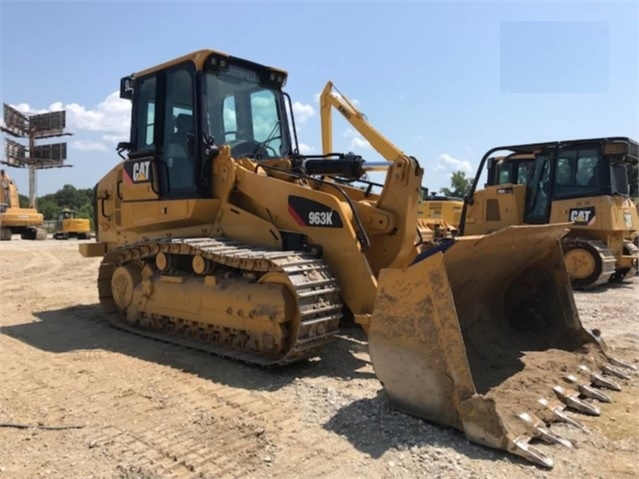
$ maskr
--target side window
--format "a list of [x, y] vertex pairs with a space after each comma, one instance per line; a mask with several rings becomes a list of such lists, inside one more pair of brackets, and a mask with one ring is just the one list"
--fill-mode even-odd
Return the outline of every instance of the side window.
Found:
[[527, 201], [526, 211], [527, 211], [525, 221], [535, 223], [547, 220], [550, 206], [550, 187], [549, 183], [550, 175], [550, 163], [548, 157], [541, 155], [536, 158], [534, 168], [535, 173], [528, 186]]
[[576, 184], [580, 186], [599, 186], [599, 162], [598, 155], [596, 150], [581, 150], [577, 161], [576, 176]]
[[278, 110], [274, 93], [270, 90], [261, 90], [252, 93], [250, 97], [252, 116], [254, 139], [260, 143], [264, 143], [272, 153], [277, 154], [281, 151], [282, 138], [281, 137], [281, 124], [278, 114]]
[[595, 194], [599, 191], [600, 177], [599, 151], [596, 149], [588, 148], [579, 150], [575, 149], [559, 151], [555, 169], [555, 197], [560, 198], [574, 198], [582, 196]]
[[154, 137], [155, 115], [155, 103], [150, 102], [147, 109], [146, 114], [147, 115], [145, 145], [150, 148], [155, 142]]
[[499, 185], [509, 183], [511, 183], [511, 162], [507, 162], [502, 158], [491, 158], [489, 161], [489, 170], [488, 175], [490, 176], [489, 181], [489, 185]]
[[498, 184], [503, 184], [510, 183], [510, 172], [506, 169], [499, 169], [498, 174]]
[[532, 173], [534, 169], [534, 161], [528, 161], [522, 162], [517, 166], [517, 181], [514, 183], [527, 185], [532, 178]]
[[555, 177], [555, 185], [560, 186], [566, 186], [570, 185], [572, 176], [572, 159], [565, 157], [561, 157], [557, 159]]
[[224, 143], [238, 139], [237, 124], [237, 118], [235, 100], [235, 96], [229, 96], [224, 99], [223, 104], [223, 115]]
[[175, 193], [181, 196], [195, 195], [196, 189], [195, 135], [195, 120], [193, 104], [193, 74], [187, 66], [168, 71], [166, 75], [166, 93], [164, 110], [165, 114], [164, 137], [164, 162], [168, 178], [164, 190], [169, 193]]
[[137, 88], [139, 98], [137, 103], [135, 141], [136, 150], [139, 151], [151, 149], [155, 146], [154, 130], [155, 122], [156, 84], [156, 77], [149, 77], [140, 81]]

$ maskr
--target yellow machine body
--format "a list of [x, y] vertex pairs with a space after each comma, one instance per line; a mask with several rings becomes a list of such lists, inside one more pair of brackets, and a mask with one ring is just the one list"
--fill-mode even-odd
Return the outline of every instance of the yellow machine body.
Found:
[[418, 218], [425, 223], [432, 230], [436, 232], [435, 236], [439, 238], [444, 237], [449, 237], [458, 235], [464, 203], [462, 199], [436, 196], [425, 196], [420, 203], [418, 207]]
[[13, 234], [20, 234], [23, 239], [46, 239], [46, 232], [42, 227], [44, 221], [43, 215], [33, 208], [21, 208], [19, 204], [18, 190], [14, 182], [4, 170], [0, 170], [0, 240], [10, 240]]
[[493, 154], [500, 150], [511, 151], [507, 156], [484, 157], [475, 180], [477, 184], [486, 164], [488, 179], [483, 190], [473, 191], [465, 208], [463, 234], [485, 234], [510, 225], [571, 223], [570, 231], [562, 240], [567, 270], [575, 287], [586, 288], [610, 281], [621, 280], [636, 273], [639, 259], [639, 250], [633, 242], [639, 231], [637, 207], [629, 197], [627, 170], [638, 162], [637, 143], [627, 138], [602, 138], [495, 148], [488, 153]]
[[74, 210], [64, 208], [58, 215], [55, 234], [53, 235], [54, 239], [63, 240], [73, 237], [80, 239], [90, 239], [91, 233], [90, 220], [87, 218], [79, 218]]
[[[556, 367], [550, 367], [561, 356], [569, 369], [583, 363], [595, 370], [608, 362], [608, 353], [599, 340], [582, 329], [563, 262], [559, 240], [567, 231], [566, 225], [508, 227], [494, 234], [450, 239], [432, 248], [416, 227], [423, 171], [416, 159], [400, 154], [388, 163], [384, 184], [375, 192], [355, 185], [368, 169], [363, 159], [352, 155], [300, 155], [286, 111], [286, 96], [281, 92], [287, 73], [211, 50], [202, 50], [122, 79], [121, 97], [133, 99], [131, 140], [119, 146], [129, 154], [97, 183], [95, 190], [96, 241], [79, 245], [84, 256], [103, 256], [98, 275], [98, 290], [103, 309], [113, 323], [125, 329], [259, 365], [282, 365], [331, 352], [325, 347], [337, 333], [341, 323], [354, 320], [368, 332], [372, 363], [395, 407], [424, 418], [461, 429], [473, 441], [511, 452], [548, 468], [553, 461], [527, 443], [542, 433], [516, 418], [523, 412], [537, 418], [556, 411], [563, 416], [564, 403], [555, 404]], [[535, 375], [535, 391], [499, 395], [505, 384], [527, 382]], [[531, 400], [550, 396], [548, 407]]]

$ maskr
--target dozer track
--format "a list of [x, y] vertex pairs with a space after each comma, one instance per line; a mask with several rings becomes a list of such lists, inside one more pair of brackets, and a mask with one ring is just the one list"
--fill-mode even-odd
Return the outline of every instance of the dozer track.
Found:
[[608, 282], [608, 281], [615, 272], [616, 259], [609, 249], [602, 241], [594, 241], [581, 238], [563, 238], [561, 243], [565, 258], [567, 270], [571, 278], [571, 282], [576, 289], [588, 289]]
[[118, 327], [152, 338], [263, 366], [282, 365], [317, 356], [321, 349], [335, 337], [342, 314], [342, 305], [337, 284], [324, 262], [303, 252], [266, 250], [229, 240], [205, 238], [148, 240], [117, 248], [107, 253], [100, 266], [98, 282], [100, 301], [111, 322]]

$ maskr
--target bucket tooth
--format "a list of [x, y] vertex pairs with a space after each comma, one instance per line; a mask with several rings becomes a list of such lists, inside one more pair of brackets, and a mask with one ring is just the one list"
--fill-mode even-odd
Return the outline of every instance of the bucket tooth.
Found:
[[598, 416], [601, 414], [600, 409], [579, 399], [579, 392], [561, 387], [558, 385], [553, 387], [553, 391], [556, 393], [557, 397], [569, 407], [589, 415]]
[[602, 375], [597, 373], [592, 372], [586, 365], [580, 365], [579, 368], [580, 372], [589, 377], [590, 380], [593, 386], [610, 389], [616, 391], [621, 391], [621, 387], [613, 381], [606, 378]]
[[572, 448], [573, 446], [569, 440], [560, 435], [550, 431], [545, 425], [545, 423], [539, 418], [526, 412], [518, 414], [518, 417], [529, 426], [536, 436], [548, 443], [553, 444], [560, 444], [568, 448]]
[[577, 377], [573, 375], [565, 375], [564, 379], [577, 387], [580, 394], [584, 396], [604, 402], [608, 403], [612, 402], [611, 398], [607, 395], [595, 389], [589, 385], [579, 381]]
[[520, 456], [533, 463], [551, 469], [554, 465], [553, 459], [543, 453], [543, 452], [532, 446], [528, 442], [529, 438], [516, 438], [509, 449], [514, 454]]
[[552, 419], [556, 421], [560, 421], [574, 426], [580, 429], [584, 432], [589, 433], [590, 431], [580, 422], [572, 417], [564, 411], [565, 405], [556, 400], [548, 400], [543, 398], [538, 400], [539, 404], [541, 404], [546, 410], [550, 412]]
[[629, 380], [631, 376], [629, 376], [614, 366], [610, 364], [602, 364], [601, 367], [602, 372], [617, 377], [621, 379]]
[[633, 371], [637, 371], [637, 367], [626, 361], [610, 356], [606, 357], [610, 363], [614, 366], [616, 366], [632, 370]]

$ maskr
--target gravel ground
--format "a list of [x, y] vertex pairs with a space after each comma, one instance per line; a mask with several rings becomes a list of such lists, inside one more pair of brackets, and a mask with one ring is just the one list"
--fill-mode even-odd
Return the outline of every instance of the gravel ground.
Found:
[[[639, 478], [638, 378], [624, 382], [624, 391], [614, 394], [614, 403], [602, 405], [602, 418], [581, 417], [591, 434], [559, 425], [552, 426], [574, 442], [575, 449], [538, 445], [557, 462], [553, 470], [542, 469], [509, 455], [467, 442], [461, 433], [392, 410], [369, 361], [365, 335], [357, 329], [348, 330], [316, 360], [278, 370], [261, 370], [187, 349], [138, 337], [111, 327], [99, 308], [95, 282], [100, 259], [84, 259], [77, 252], [77, 241], [0, 242], [0, 424], [0, 478], [234, 478], [504, 478]], [[639, 280], [634, 278], [622, 284], [574, 294], [584, 326], [598, 328], [618, 355], [639, 364], [638, 298]], [[12, 425], [80, 427], [60, 430], [6, 427]]]

